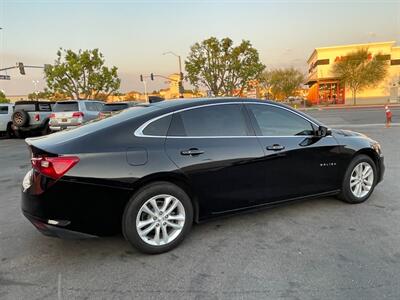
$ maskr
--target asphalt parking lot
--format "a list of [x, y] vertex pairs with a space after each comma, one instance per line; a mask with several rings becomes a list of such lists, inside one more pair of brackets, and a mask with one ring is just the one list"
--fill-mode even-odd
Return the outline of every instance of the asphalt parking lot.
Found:
[[[395, 126], [387, 130], [381, 125], [384, 119], [382, 110], [359, 110], [351, 112], [341, 111], [310, 111], [311, 115], [327, 123], [364, 133], [381, 142], [386, 160], [386, 177], [366, 203], [358, 205], [347, 205], [333, 198], [316, 199], [272, 209], [226, 218], [195, 226], [189, 236], [177, 249], [165, 254], [153, 256], [141, 254], [127, 244], [121, 236], [86, 240], [64, 240], [46, 237], [40, 234], [20, 213], [20, 184], [24, 175], [29, 170], [29, 154], [23, 140], [0, 140], [0, 299], [204, 299], [400, 299], [400, 184], [400, 126]], [[400, 119], [400, 110], [394, 110], [394, 122]]]

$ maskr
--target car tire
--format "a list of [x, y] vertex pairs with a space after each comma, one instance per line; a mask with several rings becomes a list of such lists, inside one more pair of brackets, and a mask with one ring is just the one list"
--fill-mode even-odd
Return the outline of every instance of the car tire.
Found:
[[26, 111], [22, 110], [17, 110], [12, 114], [12, 118], [11, 119], [15, 127], [22, 127], [26, 126], [29, 122], [30, 117], [28, 113]]
[[[134, 194], [126, 206], [123, 214], [122, 223], [122, 231], [125, 238], [131, 245], [143, 253], [156, 254], [166, 252], [174, 248], [181, 242], [190, 231], [193, 221], [193, 208], [192, 203], [188, 195], [180, 187], [168, 182], [155, 182], [145, 186]], [[175, 204], [175, 209], [171, 210]]]
[[[350, 163], [346, 171], [342, 184], [342, 188], [340, 193], [338, 196], [339, 199], [347, 203], [354, 204], [362, 203], [368, 199], [372, 193], [376, 185], [377, 179], [377, 171], [376, 166], [374, 162], [369, 156], [365, 155], [356, 155]], [[368, 174], [372, 174], [368, 177], [364, 176]]]
[[21, 139], [25, 138], [26, 136], [25, 132], [23, 132], [17, 129], [17, 130], [14, 131], [14, 134], [16, 138]]
[[14, 136], [14, 132], [12, 128], [12, 127], [10, 122], [7, 126], [7, 129], [5, 134], [5, 138], [8, 139], [12, 138]]
[[44, 126], [41, 132], [41, 134], [42, 136], [50, 134], [51, 132], [48, 122], [44, 125]]

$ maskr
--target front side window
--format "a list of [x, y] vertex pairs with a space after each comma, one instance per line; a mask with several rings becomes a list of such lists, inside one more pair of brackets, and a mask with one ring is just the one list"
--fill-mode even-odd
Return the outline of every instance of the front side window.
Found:
[[285, 109], [269, 105], [249, 104], [247, 107], [252, 115], [254, 116], [253, 121], [257, 134], [263, 136], [285, 136], [308, 135], [313, 135], [313, 128], [310, 122], [299, 116]]
[[171, 136], [184, 136], [195, 137], [208, 136], [212, 137], [217, 136], [248, 136], [249, 134], [242, 105], [238, 104], [226, 104], [224, 105], [213, 105], [191, 109], [174, 114], [168, 135]]

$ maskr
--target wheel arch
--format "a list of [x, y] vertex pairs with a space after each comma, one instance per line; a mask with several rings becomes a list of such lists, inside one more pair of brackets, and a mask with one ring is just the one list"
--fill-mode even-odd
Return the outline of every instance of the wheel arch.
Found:
[[[379, 177], [381, 173], [379, 161], [379, 157], [377, 153], [371, 148], [363, 148], [354, 153], [353, 158], [353, 160], [356, 156], [361, 155], [365, 155], [369, 157], [374, 161], [376, 169], [377, 169], [377, 174]], [[380, 179], [381, 178], [378, 178], [378, 182]]]
[[197, 195], [191, 186], [188, 179], [182, 174], [172, 173], [157, 173], [155, 174], [148, 175], [140, 179], [133, 184], [133, 191], [131, 197], [137, 191], [141, 188], [149, 184], [156, 182], [166, 182], [171, 183], [179, 187], [184, 190], [191, 200], [193, 207], [193, 212], [194, 222], [199, 223], [199, 204]]

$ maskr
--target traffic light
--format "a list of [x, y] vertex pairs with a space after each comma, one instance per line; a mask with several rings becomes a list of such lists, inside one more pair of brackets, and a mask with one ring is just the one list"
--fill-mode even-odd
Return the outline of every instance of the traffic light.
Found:
[[154, 74], [152, 72], [150, 75], [151, 80], [153, 81], [154, 79]]
[[143, 82], [143, 75], [141, 73], [140, 77], [140, 81]]
[[26, 73], [25, 74], [24, 64], [21, 62], [19, 62], [18, 65], [19, 70], [21, 75], [25, 75]]

